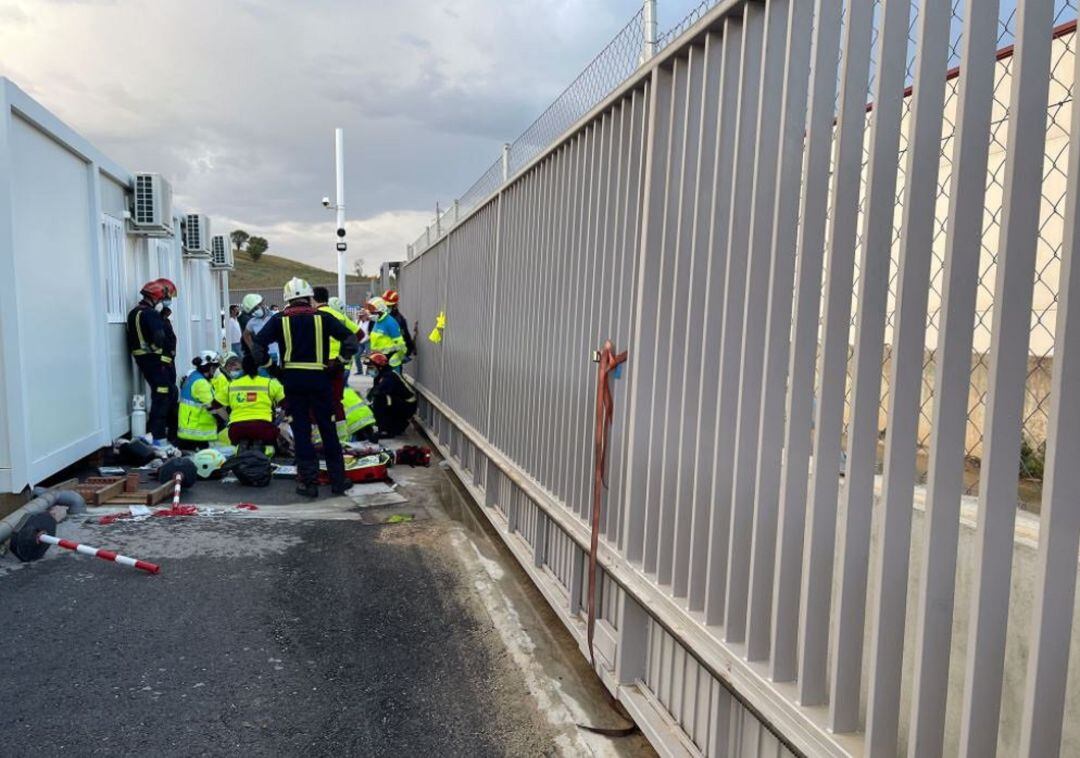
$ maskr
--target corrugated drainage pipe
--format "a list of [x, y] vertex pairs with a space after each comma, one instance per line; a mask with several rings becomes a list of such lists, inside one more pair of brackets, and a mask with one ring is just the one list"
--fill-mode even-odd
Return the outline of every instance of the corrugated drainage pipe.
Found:
[[12, 513], [0, 520], [0, 544], [9, 540], [25, 518], [34, 514], [43, 512], [55, 505], [63, 505], [68, 507], [70, 513], [83, 513], [86, 509], [85, 499], [76, 492], [67, 490], [60, 490], [43, 493]]

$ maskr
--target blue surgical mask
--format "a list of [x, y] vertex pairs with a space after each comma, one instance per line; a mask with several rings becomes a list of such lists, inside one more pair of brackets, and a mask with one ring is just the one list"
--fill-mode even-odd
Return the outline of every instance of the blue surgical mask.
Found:
[[236, 370], [228, 372], [229, 378], [234, 380], [240, 378], [243, 374], [243, 370]]

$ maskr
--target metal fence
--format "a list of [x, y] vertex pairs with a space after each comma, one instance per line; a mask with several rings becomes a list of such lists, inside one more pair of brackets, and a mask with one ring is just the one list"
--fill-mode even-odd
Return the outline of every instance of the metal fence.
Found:
[[[424, 343], [410, 371], [422, 394], [422, 421], [563, 621], [584, 645], [583, 577], [587, 566], [596, 376], [589, 354], [607, 337], [631, 355], [617, 389], [599, 559], [603, 579], [596, 644], [598, 674], [657, 743], [693, 754], [789, 750], [813, 754], [1073, 754], [1080, 750], [1080, 723], [1066, 718], [1066, 702], [1080, 694], [1080, 674], [1069, 670], [1080, 523], [1080, 317], [1068, 308], [1080, 285], [1074, 262], [1080, 177], [1080, 116], [1076, 102], [1075, 7], [1050, 0], [918, 0], [721, 0], [560, 139], [401, 268], [402, 303], [420, 318], [422, 334], [445, 312], [443, 343]], [[1034, 465], [1044, 470], [1036, 492], [1023, 489]], [[1018, 499], [1041, 515], [1018, 514]]]

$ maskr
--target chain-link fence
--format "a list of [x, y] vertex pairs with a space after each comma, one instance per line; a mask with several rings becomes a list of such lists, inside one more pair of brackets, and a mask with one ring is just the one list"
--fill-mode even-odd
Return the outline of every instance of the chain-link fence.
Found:
[[[1047, 127], [1038, 246], [1032, 313], [1021, 454], [1018, 464], [1018, 498], [1022, 507], [1037, 512], [1041, 500], [1062, 242], [1064, 233], [1061, 206], [1065, 198], [1068, 151], [1069, 107], [1073, 94], [1073, 70], [1077, 0], [1056, 0], [1050, 90], [1047, 106]], [[965, 492], [972, 496], [978, 492], [989, 386], [990, 350], [998, 244], [1001, 227], [1001, 200], [1003, 191], [1016, 13], [1012, 4], [1005, 4], [999, 21], [998, 50], [987, 179], [987, 196], [974, 331], [966, 451]], [[920, 481], [926, 481], [932, 425], [936, 343], [940, 322], [946, 236], [956, 115], [959, 102], [959, 62], [963, 39], [963, 0], [954, 0], [944, 113], [924, 363], [924, 381], [920, 409], [918, 466]], [[896, 315], [897, 266], [903, 210], [911, 98], [904, 101], [894, 223], [879, 422], [879, 462], [884, 460], [884, 444], [888, 423], [888, 404], [891, 357], [888, 345]], [[860, 217], [866, 200], [865, 178], [870, 156], [870, 133], [878, 37], [875, 33], [871, 61], [867, 124], [863, 147], [863, 186], [860, 204]], [[917, 40], [918, 6], [913, 2], [909, 28], [907, 82], [911, 85]], [[849, 360], [845, 419], [850, 419], [853, 384], [853, 361]], [[859, 274], [856, 266], [850, 344], [854, 345]], [[881, 0], [875, 0], [875, 23], [880, 21]]]
[[[1055, 24], [1051, 86], [1047, 114], [1047, 137], [1038, 259], [1033, 307], [1022, 455], [1018, 468], [1020, 502], [1027, 508], [1038, 510], [1044, 456], [1063, 219], [1060, 208], [1065, 192], [1065, 166], [1068, 150], [1068, 108], [1073, 92], [1072, 74], [1077, 0], [1055, 0]], [[570, 85], [502, 154], [457, 201], [446, 206], [410, 247], [410, 254], [418, 253], [441, 238], [461, 218], [494, 193], [506, 179], [524, 167], [627, 78], [641, 65], [645, 33], [644, 13], [639, 10]], [[968, 495], [977, 493], [987, 397], [994, 285], [1001, 211], [1016, 15], [1014, 3], [1002, 3], [987, 190], [973, 352], [967, 440], [968, 467], [965, 478]], [[939, 322], [955, 120], [959, 97], [959, 62], [963, 39], [963, 0], [953, 0], [949, 57], [929, 302], [919, 438], [919, 477], [925, 481], [931, 431], [936, 342]], [[902, 222], [911, 97], [904, 101], [890, 271], [887, 343], [894, 325], [898, 255]], [[865, 179], [870, 155], [871, 122], [882, 2], [875, 0], [875, 24], [869, 73], [867, 126], [863, 143], [863, 185], [860, 196], [860, 216], [866, 199]], [[676, 25], [658, 35], [654, 49], [659, 52], [681, 36], [719, 2], [704, 0]], [[883, 457], [889, 392], [890, 351], [886, 345], [881, 392], [879, 459]], [[919, 11], [919, 3], [912, 3], [909, 24], [906, 80], [913, 82]], [[854, 345], [859, 273], [855, 268], [850, 344]], [[852, 378], [849, 360], [846, 415], [850, 416]], [[862, 245], [860, 220], [858, 246]]]

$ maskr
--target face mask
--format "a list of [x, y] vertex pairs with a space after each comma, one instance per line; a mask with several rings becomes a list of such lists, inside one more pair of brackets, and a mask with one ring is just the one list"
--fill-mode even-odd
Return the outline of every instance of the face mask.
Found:
[[252, 315], [256, 318], [264, 318], [266, 315], [266, 308], [263, 306], [259, 306], [252, 311]]
[[172, 302], [171, 299], [163, 299], [165, 300], [161, 301], [161, 306], [165, 308], [170, 308], [171, 310], [171, 306]]
[[239, 378], [243, 375], [243, 371], [239, 370], [228, 371], [229, 378], [234, 380]]
[[165, 306], [163, 301], [158, 301], [160, 302], [155, 303], [154, 307], [155, 311], [160, 313], [164, 308]]

